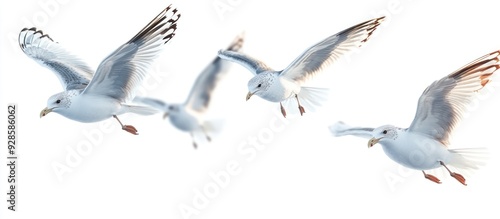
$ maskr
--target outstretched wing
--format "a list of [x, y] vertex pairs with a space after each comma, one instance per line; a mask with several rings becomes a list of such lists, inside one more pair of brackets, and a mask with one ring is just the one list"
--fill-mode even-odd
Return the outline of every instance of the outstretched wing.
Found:
[[500, 51], [495, 51], [479, 58], [447, 76], [439, 80], [434, 82], [428, 87], [425, 90], [419, 99], [415, 117], [408, 131], [418, 132], [436, 139], [446, 145], [448, 144], [449, 137], [455, 126], [460, 120], [467, 106], [476, 95], [476, 93], [490, 82], [490, 76], [500, 68]]
[[365, 43], [384, 19], [386, 17], [382, 17], [374, 19], [359, 24], [342, 31], [325, 39], [309, 48], [297, 58], [285, 69], [281, 72], [281, 76], [283, 76], [298, 82], [303, 83], [318, 72], [323, 68], [333, 62], [339, 59], [341, 56], [355, 48], [359, 47]]
[[136, 96], [133, 100], [132, 102], [140, 105], [144, 105], [151, 106], [151, 107], [164, 112], [168, 112], [168, 107], [169, 105], [165, 102], [161, 100], [153, 98], [148, 97]]
[[235, 51], [225, 50], [220, 50], [218, 54], [219, 57], [225, 60], [226, 60], [237, 63], [248, 69], [249, 71], [255, 75], [266, 71], [274, 71], [264, 63], [258, 60], [243, 53]]
[[329, 129], [334, 136], [337, 137], [350, 135], [363, 138], [370, 139], [372, 136], [372, 132], [375, 128], [361, 127], [356, 127], [350, 126], [341, 121], [338, 122], [330, 126]]
[[130, 101], [135, 96], [134, 91], [144, 78], [154, 59], [158, 56], [162, 49], [164, 44], [174, 37], [177, 26], [177, 22], [181, 15], [178, 12], [176, 8], [168, 6], [136, 35], [129, 41], [120, 47], [102, 61], [98, 68], [94, 77], [83, 93], [92, 94], [106, 95], [124, 102]]
[[42, 30], [37, 30], [34, 28], [25, 28], [21, 30], [18, 38], [19, 44], [23, 52], [43, 66], [52, 70], [57, 76], [65, 90], [78, 89], [83, 89], [88, 85], [94, 72], [89, 66], [76, 56], [68, 52], [60, 45], [52, 40], [47, 34], [43, 34]]
[[[199, 112], [203, 112], [207, 110], [209, 104], [212, 97], [212, 94], [217, 84], [227, 73], [231, 63], [220, 58], [216, 57], [203, 71], [197, 78], [185, 103], [186, 106], [194, 110]], [[239, 35], [234, 39], [232, 43], [228, 46], [227, 51], [239, 51], [243, 45], [244, 39], [244, 35]]]

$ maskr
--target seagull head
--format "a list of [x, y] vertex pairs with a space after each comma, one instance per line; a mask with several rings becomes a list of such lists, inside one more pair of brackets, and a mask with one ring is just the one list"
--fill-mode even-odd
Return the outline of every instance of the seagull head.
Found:
[[248, 83], [248, 88], [249, 92], [247, 93], [246, 100], [248, 101], [251, 97], [252, 96], [256, 94], [259, 95], [259, 94], [268, 90], [273, 79], [272, 77], [269, 77], [269, 75], [265, 73], [260, 73], [262, 74], [258, 74], [251, 79]]
[[48, 113], [53, 112], [59, 112], [63, 109], [67, 108], [71, 105], [71, 101], [67, 92], [62, 92], [49, 97], [49, 98], [47, 102], [47, 107], [44, 108], [40, 113], [40, 118], [46, 116]]
[[167, 110], [164, 112], [163, 119], [167, 118], [168, 116], [178, 114], [180, 111], [180, 105], [178, 104], [170, 104], [169, 106], [168, 104]]
[[368, 148], [369, 148], [380, 142], [386, 141], [389, 140], [394, 140], [396, 139], [398, 135], [397, 130], [398, 128], [394, 126], [390, 125], [385, 125], [374, 129], [372, 132], [372, 137], [368, 142]]

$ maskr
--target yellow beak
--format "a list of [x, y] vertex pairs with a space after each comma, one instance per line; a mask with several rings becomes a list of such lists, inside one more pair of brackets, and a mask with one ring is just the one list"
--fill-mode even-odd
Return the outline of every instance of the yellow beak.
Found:
[[48, 113], [52, 112], [52, 109], [46, 108], [44, 108], [40, 113], [40, 118], [42, 118], [42, 117], [47, 115]]
[[248, 92], [246, 96], [246, 101], [248, 101], [254, 93]]
[[368, 142], [368, 148], [369, 148], [376, 144], [380, 141], [381, 138], [371, 138]]

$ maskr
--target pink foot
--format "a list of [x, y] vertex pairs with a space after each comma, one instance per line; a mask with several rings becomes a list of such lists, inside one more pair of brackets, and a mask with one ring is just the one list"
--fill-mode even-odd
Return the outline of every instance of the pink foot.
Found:
[[138, 135], [137, 130], [134, 126], [129, 125], [125, 125], [121, 127], [123, 128], [122, 129], [132, 134], [137, 135]]

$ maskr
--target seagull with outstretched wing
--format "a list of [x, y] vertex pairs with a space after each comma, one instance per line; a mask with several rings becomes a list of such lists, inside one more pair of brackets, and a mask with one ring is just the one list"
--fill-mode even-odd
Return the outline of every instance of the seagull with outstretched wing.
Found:
[[286, 111], [283, 106], [282, 102], [292, 98], [296, 99], [299, 111], [302, 116], [306, 109], [302, 105], [312, 108], [321, 105], [322, 101], [325, 100], [328, 94], [327, 89], [304, 86], [304, 83], [313, 77], [329, 64], [337, 60], [343, 55], [348, 52], [363, 45], [370, 37], [384, 19], [384, 17], [379, 17], [359, 24], [328, 37], [320, 42], [312, 46], [306, 50], [300, 55], [284, 70], [278, 71], [272, 69], [262, 62], [243, 53], [232, 51], [219, 51], [219, 57], [235, 62], [247, 68], [254, 76], [248, 83], [248, 87], [249, 91], [245, 100], [249, 100], [254, 94], [264, 99], [273, 102], [279, 102], [281, 111], [284, 117], [286, 117]]
[[386, 155], [401, 165], [412, 169], [421, 170], [425, 178], [437, 183], [442, 183], [437, 177], [425, 172], [427, 170], [443, 167], [448, 171], [450, 175], [466, 186], [466, 181], [463, 175], [451, 171], [448, 166], [467, 172], [477, 169], [482, 165], [487, 154], [485, 148], [448, 149], [449, 139], [455, 127], [462, 117], [463, 112], [473, 99], [477, 97], [477, 92], [490, 83], [491, 77], [500, 67], [500, 51], [495, 51], [479, 58], [458, 70], [443, 78], [434, 82], [426, 88], [419, 99], [416, 114], [412, 123], [409, 128], [399, 128], [392, 125], [384, 125], [377, 128], [357, 127], [352, 127], [342, 122], [338, 122], [330, 127], [330, 131], [336, 136], [352, 135], [368, 139], [368, 148], [380, 142]]
[[61, 46], [40, 30], [33, 28], [24, 28], [19, 35], [19, 43], [23, 52], [43, 66], [52, 70], [59, 79], [65, 91], [52, 95], [47, 102], [47, 107], [41, 111], [40, 117], [46, 116], [49, 112], [54, 112], [76, 121], [88, 123], [101, 121], [113, 117], [120, 123], [122, 129], [133, 134], [137, 134], [137, 129], [130, 125], [123, 125], [117, 116], [124, 113], [135, 113], [143, 115], [150, 115], [157, 112], [154, 108], [128, 104], [135, 97], [135, 91], [146, 75], [155, 58], [160, 54], [165, 44], [174, 37], [177, 26], [177, 22], [181, 15], [176, 9], [169, 5], [128, 42], [122, 45], [102, 61], [95, 72], [78, 57], [68, 52]]
[[[199, 75], [196, 80], [187, 99], [184, 103], [167, 103], [158, 99], [147, 97], [135, 97], [134, 102], [140, 103], [151, 106], [164, 112], [164, 118], [168, 117], [171, 123], [177, 128], [182, 131], [189, 132], [192, 138], [194, 147], [197, 148], [197, 143], [195, 139], [195, 135], [202, 134], [209, 141], [211, 140], [210, 133], [220, 131], [216, 130], [221, 126], [215, 121], [206, 121], [204, 117], [213, 96], [213, 92], [220, 81], [227, 73], [231, 64], [231, 63], [220, 58], [216, 57]], [[244, 41], [243, 34], [236, 37], [233, 41], [227, 48], [228, 51], [240, 51]]]

